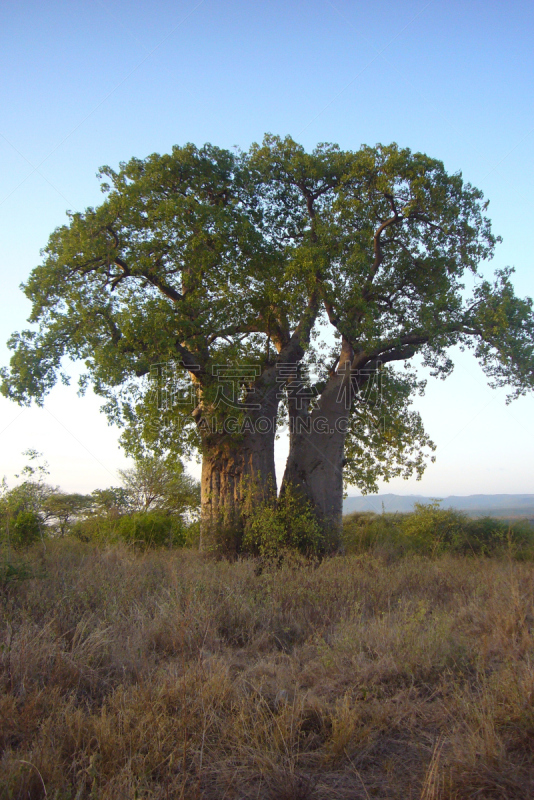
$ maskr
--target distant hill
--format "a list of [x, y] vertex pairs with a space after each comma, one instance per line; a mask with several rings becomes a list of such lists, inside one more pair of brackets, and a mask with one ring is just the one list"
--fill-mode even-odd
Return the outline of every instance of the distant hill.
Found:
[[[463, 511], [472, 516], [481, 516], [488, 515], [507, 518], [514, 517], [534, 517], [534, 494], [503, 494], [481, 495], [451, 496], [441, 499], [441, 508], [450, 508]], [[346, 514], [358, 511], [372, 511], [376, 513], [389, 512], [409, 512], [413, 510], [416, 503], [430, 503], [434, 498], [426, 496], [414, 495], [407, 496], [391, 494], [374, 495], [346, 497], [342, 511]]]

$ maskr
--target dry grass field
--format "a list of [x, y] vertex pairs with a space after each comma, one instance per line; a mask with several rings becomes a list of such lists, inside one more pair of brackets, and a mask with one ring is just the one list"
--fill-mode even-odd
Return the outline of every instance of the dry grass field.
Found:
[[188, 550], [137, 552], [120, 545], [98, 547], [67, 540], [51, 541], [22, 555], [23, 563], [4, 571], [0, 592], [0, 797], [4, 800], [134, 800], [175, 800], [349, 800], [376, 798], [431, 800], [534, 797], [534, 564], [505, 558], [362, 554], [309, 563], [296, 559], [261, 569], [255, 561], [217, 562]]

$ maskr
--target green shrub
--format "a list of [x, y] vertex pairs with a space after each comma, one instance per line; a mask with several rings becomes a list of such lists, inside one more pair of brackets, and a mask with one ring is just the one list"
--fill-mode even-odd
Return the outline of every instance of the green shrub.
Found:
[[72, 525], [70, 531], [70, 535], [82, 542], [96, 544], [109, 544], [116, 543], [119, 539], [118, 530], [118, 518], [111, 518], [107, 516], [95, 514], [83, 520], [79, 520]]
[[142, 548], [157, 547], [183, 547], [187, 542], [186, 527], [180, 518], [157, 511], [137, 512], [120, 518], [116, 526], [117, 536], [121, 539]]
[[71, 535], [83, 542], [98, 545], [115, 543], [123, 541], [143, 549], [163, 547], [193, 547], [198, 546], [199, 531], [199, 522], [194, 522], [186, 525], [179, 516], [166, 514], [160, 511], [149, 511], [147, 512], [136, 512], [116, 517], [111, 517], [103, 515], [95, 515], [74, 524], [71, 530]]
[[466, 536], [466, 528], [467, 518], [458, 511], [440, 508], [439, 501], [434, 501], [428, 504], [415, 503], [415, 512], [403, 516], [399, 526], [403, 537], [406, 537], [408, 549], [427, 554], [435, 554], [446, 551], [453, 551], [462, 549]]
[[466, 521], [465, 530], [466, 534], [462, 549], [465, 552], [469, 550], [478, 554], [489, 554], [506, 546], [510, 525], [508, 522], [488, 517], [474, 519]]
[[518, 520], [514, 522], [487, 517], [467, 521], [466, 528], [466, 545], [463, 552], [469, 550], [478, 554], [490, 554], [500, 551], [505, 551], [517, 557], [527, 557], [532, 555], [534, 551], [534, 526], [527, 520]]
[[39, 516], [36, 512], [29, 510], [19, 511], [10, 524], [10, 543], [13, 547], [20, 548], [30, 546], [41, 539], [41, 521]]
[[14, 554], [2, 553], [0, 557], [0, 587], [19, 581], [25, 580], [34, 576], [31, 566], [24, 561], [20, 560], [20, 556]]
[[285, 550], [294, 550], [306, 556], [316, 555], [320, 553], [323, 540], [323, 531], [310, 506], [289, 488], [275, 505], [266, 503], [259, 506], [249, 517], [243, 540], [243, 547], [247, 551], [265, 558], [277, 557]]
[[346, 553], [362, 553], [376, 548], [397, 550], [399, 546], [399, 540], [398, 515], [388, 514], [379, 515], [372, 512], [355, 512], [343, 518], [343, 543]]
[[427, 555], [435, 555], [447, 552], [462, 554], [493, 555], [505, 552], [521, 559], [534, 557], [534, 526], [527, 519], [514, 522], [487, 517], [473, 520], [460, 511], [439, 508], [439, 501], [426, 504], [416, 504], [415, 511], [407, 514], [385, 514], [379, 515], [369, 512], [357, 512], [343, 518], [343, 538], [346, 552], [363, 552], [378, 548], [399, 554], [415, 552]]

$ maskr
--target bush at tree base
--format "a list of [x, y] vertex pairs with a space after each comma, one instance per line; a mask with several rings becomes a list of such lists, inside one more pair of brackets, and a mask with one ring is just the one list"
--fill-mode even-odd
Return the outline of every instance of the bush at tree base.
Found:
[[319, 555], [324, 538], [324, 533], [311, 507], [289, 487], [276, 505], [267, 503], [259, 506], [248, 518], [243, 542], [244, 549], [254, 555], [268, 558], [277, 557], [283, 550], [292, 550], [307, 556]]

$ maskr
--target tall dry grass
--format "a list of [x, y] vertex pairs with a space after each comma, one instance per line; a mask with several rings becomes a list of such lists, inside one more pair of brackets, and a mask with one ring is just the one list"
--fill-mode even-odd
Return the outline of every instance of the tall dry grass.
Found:
[[503, 559], [410, 556], [399, 560], [367, 554], [308, 564], [296, 560], [260, 570], [254, 561], [213, 562], [192, 551], [165, 551], [137, 554], [123, 546], [97, 549], [77, 542], [52, 542], [23, 556], [32, 578], [15, 569], [1, 587], [0, 704], [0, 799], [54, 798], [58, 800], [183, 798], [187, 800], [305, 800], [375, 798], [427, 800], [534, 797], [534, 565]]

